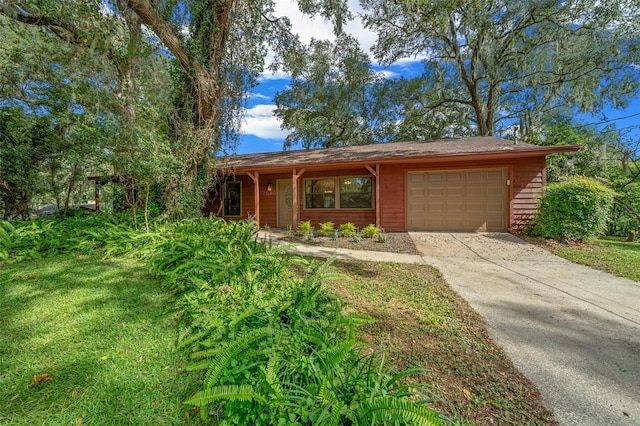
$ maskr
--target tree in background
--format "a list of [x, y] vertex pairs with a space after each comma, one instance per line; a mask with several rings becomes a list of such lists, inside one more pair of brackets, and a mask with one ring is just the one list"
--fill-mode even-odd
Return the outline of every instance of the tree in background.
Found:
[[212, 158], [221, 147], [236, 140], [246, 93], [256, 82], [256, 77], [263, 70], [268, 42], [279, 53], [295, 40], [289, 35], [289, 20], [274, 18], [272, 1], [256, 2], [237, 0], [215, 0], [159, 2], [147, 0], [125, 0], [126, 4], [157, 37], [175, 59], [171, 66], [173, 102], [175, 113], [170, 122], [170, 135], [173, 157], [181, 166], [180, 172], [172, 175], [168, 183], [170, 210], [174, 217], [198, 213], [204, 198], [204, 193], [211, 183], [209, 178], [214, 176]]
[[[49, 115], [56, 124], [54, 129], [66, 143], [61, 145], [60, 152], [43, 163], [42, 172], [59, 207], [64, 199], [65, 212], [74, 188], [85, 183], [87, 175], [121, 175], [123, 184], [121, 194], [126, 206], [135, 209], [140, 202], [137, 186], [150, 189], [172, 172], [179, 173], [178, 162], [167, 161], [169, 127], [167, 119], [172, 110], [166, 101], [171, 91], [167, 62], [143, 35], [141, 21], [123, 2], [109, 3], [54, 1], [21, 1], [1, 4], [4, 39], [11, 41], [4, 45], [2, 51], [8, 65], [2, 75], [8, 83], [1, 94], [4, 103], [21, 105], [32, 115]], [[118, 14], [118, 6], [124, 9]]]
[[275, 101], [278, 106], [274, 114], [282, 120], [282, 128], [291, 130], [284, 142], [285, 150], [299, 143], [308, 149], [314, 147], [330, 147], [368, 144], [374, 141], [386, 141], [389, 127], [393, 125], [393, 118], [380, 104], [381, 98], [375, 95], [376, 86], [383, 81], [383, 76], [371, 70], [369, 59], [365, 53], [360, 50], [357, 40], [350, 36], [341, 34], [334, 43], [324, 40], [312, 40], [310, 45], [288, 54], [285, 69], [291, 72], [292, 81], [288, 88], [276, 94]]
[[517, 124], [520, 138], [528, 136], [549, 112], [563, 107], [578, 108], [583, 111], [598, 111], [608, 102], [614, 105], [623, 105], [630, 95], [637, 93], [639, 70], [633, 66], [633, 58], [637, 58], [637, 25], [640, 8], [625, 1], [602, 2], [595, 0], [494, 1], [482, 0], [413, 1], [389, 2], [385, 0], [363, 0], [365, 25], [379, 35], [374, 51], [377, 59], [389, 64], [402, 57], [425, 57], [424, 86], [438, 91], [438, 97], [430, 101], [426, 110], [433, 113], [445, 111], [452, 106], [467, 109], [478, 135], [495, 135]]
[[[0, 38], [4, 41], [0, 50], [0, 102], [5, 120], [3, 127], [3, 170], [24, 171], [24, 176], [12, 177], [14, 184], [20, 181], [29, 187], [19, 191], [15, 189], [4, 194], [5, 205], [20, 205], [20, 217], [28, 217], [33, 197], [55, 203], [66, 211], [71, 203], [81, 196], [85, 169], [94, 169], [102, 153], [110, 147], [114, 139], [109, 136], [109, 115], [112, 99], [107, 88], [109, 79], [102, 62], [85, 48], [72, 45], [33, 26], [26, 26], [0, 15]], [[5, 216], [17, 216], [10, 207]]]

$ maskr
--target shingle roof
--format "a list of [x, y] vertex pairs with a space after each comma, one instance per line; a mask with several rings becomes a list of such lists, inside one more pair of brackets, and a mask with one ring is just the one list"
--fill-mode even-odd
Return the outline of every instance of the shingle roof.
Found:
[[546, 155], [550, 149], [554, 152], [577, 151], [579, 146], [547, 147], [517, 143], [504, 139], [492, 137], [467, 137], [456, 139], [443, 139], [428, 141], [413, 141], [318, 149], [287, 151], [255, 154], [235, 155], [219, 158], [219, 167], [229, 169], [238, 169], [254, 167], [280, 167], [291, 166], [295, 167], [325, 164], [331, 164], [375, 160], [391, 160], [396, 159], [441, 156], [457, 156], [492, 153], [511, 153], [528, 152]]

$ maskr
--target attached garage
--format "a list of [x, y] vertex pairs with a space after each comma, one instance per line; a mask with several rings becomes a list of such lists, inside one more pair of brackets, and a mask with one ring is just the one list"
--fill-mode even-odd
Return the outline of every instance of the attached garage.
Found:
[[475, 169], [408, 172], [408, 229], [416, 231], [488, 231], [503, 232], [508, 230], [508, 169]]

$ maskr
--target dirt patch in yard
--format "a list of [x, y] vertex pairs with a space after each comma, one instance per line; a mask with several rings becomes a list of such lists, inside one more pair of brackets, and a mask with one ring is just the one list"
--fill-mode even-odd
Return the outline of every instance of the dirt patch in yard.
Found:
[[411, 380], [426, 385], [425, 392], [434, 398], [429, 406], [461, 424], [494, 425], [556, 425], [551, 413], [543, 406], [537, 388], [515, 368], [510, 360], [489, 336], [482, 318], [460, 297], [452, 290], [435, 269], [424, 265], [404, 265], [389, 263], [338, 261], [333, 264], [339, 272], [349, 275], [350, 279], [330, 282], [328, 286], [346, 302], [346, 309], [370, 316], [375, 321], [364, 326], [365, 339], [376, 349], [384, 351], [389, 363], [397, 370], [419, 367], [423, 372]]

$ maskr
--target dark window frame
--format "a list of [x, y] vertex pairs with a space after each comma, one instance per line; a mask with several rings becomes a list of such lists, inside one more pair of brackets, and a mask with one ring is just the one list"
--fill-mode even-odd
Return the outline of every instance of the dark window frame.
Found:
[[[223, 216], [228, 217], [242, 217], [242, 181], [229, 181], [224, 183], [223, 190]], [[237, 185], [238, 189], [231, 192], [227, 187], [232, 185]], [[231, 197], [235, 195], [233, 199]]]

